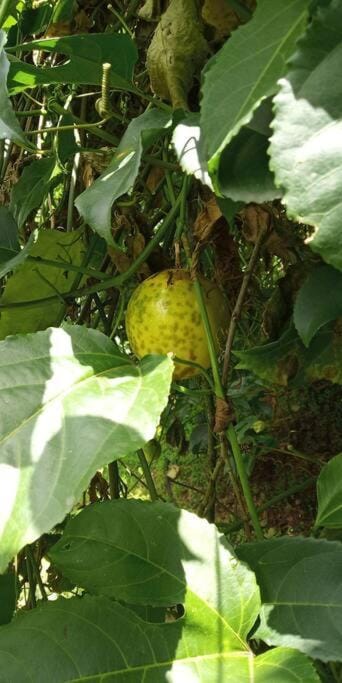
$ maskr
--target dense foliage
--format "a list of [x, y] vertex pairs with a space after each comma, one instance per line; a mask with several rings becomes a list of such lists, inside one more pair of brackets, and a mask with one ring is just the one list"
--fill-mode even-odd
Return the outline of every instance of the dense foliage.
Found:
[[115, 0], [111, 6], [102, 0], [2, 0], [0, 7], [0, 423], [0, 683], [95, 681], [162, 683], [309, 683], [342, 681], [342, 391], [342, 232], [340, 226], [342, 178], [342, 0]]

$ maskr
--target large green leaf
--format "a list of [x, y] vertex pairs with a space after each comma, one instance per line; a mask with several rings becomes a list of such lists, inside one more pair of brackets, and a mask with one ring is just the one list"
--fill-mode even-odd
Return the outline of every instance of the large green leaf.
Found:
[[60, 521], [76, 502], [97, 468], [140, 447], [153, 436], [162, 411], [166, 404], [171, 380], [173, 365], [168, 357], [148, 356], [137, 367], [106, 337], [99, 332], [76, 326], [63, 329], [52, 329], [28, 335], [10, 336], [0, 344], [0, 388], [2, 397], [0, 455], [0, 572], [10, 559], [23, 545], [32, 541]]
[[5, 53], [4, 47], [6, 40], [6, 35], [4, 31], [0, 29], [0, 140], [5, 138], [10, 139], [28, 146], [28, 144], [16, 118], [10, 101], [8, 96], [7, 83], [7, 79], [9, 67], [9, 63]]
[[320, 330], [312, 341], [308, 350], [302, 343], [293, 325], [289, 326], [278, 340], [242, 351], [235, 351], [234, 355], [239, 359], [238, 368], [252, 371], [268, 383], [287, 385], [290, 380], [295, 380], [299, 385], [305, 380], [315, 381], [321, 379], [326, 379], [339, 384], [342, 384], [342, 345], [341, 341], [342, 331], [338, 323], [333, 330], [330, 326], [325, 326]]
[[57, 164], [56, 157], [50, 157], [37, 159], [27, 166], [25, 168], [18, 181], [14, 186], [11, 195], [10, 209], [20, 229], [33, 209], [39, 207], [49, 191], [54, 179], [62, 172]]
[[[83, 229], [67, 233], [56, 230], [39, 231], [18, 255], [4, 265], [4, 270], [15, 268], [14, 272], [7, 282], [0, 303], [4, 305], [28, 301], [33, 301], [55, 293], [66, 294], [72, 289], [75, 273], [62, 267], [40, 264], [39, 261], [26, 260], [28, 255], [37, 259], [42, 258], [69, 264], [80, 265], [84, 256]], [[55, 303], [26, 305], [20, 308], [6, 308], [1, 311], [0, 318], [0, 339], [4, 339], [7, 335], [30, 332], [45, 329], [51, 325], [57, 324], [66, 308], [66, 304], [62, 300]]]
[[331, 460], [325, 465], [320, 473], [317, 483], [318, 510], [315, 524], [316, 527], [323, 526], [327, 528], [342, 528], [342, 454], [339, 454]]
[[[247, 635], [257, 616], [259, 607], [259, 593], [253, 573], [238, 561], [214, 526], [192, 514], [167, 504], [125, 500], [94, 505], [80, 513], [51, 553], [68, 575], [76, 577], [90, 589], [125, 600], [168, 605], [181, 602], [185, 605], [184, 617], [170, 623], [147, 623], [127, 608], [103, 597], [61, 601], [17, 620], [12, 629], [0, 629], [0, 648], [2, 655], [2, 670], [13, 683], [23, 680], [19, 676], [28, 671], [32, 679], [39, 683], [50, 667], [52, 683], [98, 676], [111, 673], [110, 680], [151, 683], [218, 682], [244, 683], [272, 681], [279, 683], [312, 683], [318, 681], [311, 664], [305, 657], [291, 650], [279, 649], [255, 659], [246, 642]], [[43, 653], [37, 662], [27, 646], [21, 647], [23, 631], [36, 633], [36, 647]], [[16, 669], [12, 669], [14, 641], [19, 655]], [[280, 669], [282, 677], [274, 679]]]
[[279, 539], [243, 545], [238, 550], [238, 556], [249, 564], [255, 572], [260, 589], [262, 602], [261, 619], [256, 635], [271, 645], [279, 645], [294, 647], [311, 656], [326, 661], [342, 661], [341, 640], [342, 618], [342, 547], [340, 543], [314, 539], [286, 537]]
[[210, 174], [216, 173], [221, 152], [243, 126], [251, 120], [253, 112], [263, 99], [275, 92], [277, 80], [284, 74], [286, 60], [292, 54], [296, 40], [303, 31], [306, 19], [308, 0], [258, 0], [257, 8], [251, 20], [245, 25], [237, 29], [223, 47], [208, 64], [204, 72], [203, 95], [201, 107], [201, 125], [209, 163]]
[[149, 145], [160, 136], [164, 129], [170, 126], [172, 122], [170, 115], [166, 112], [154, 109], [145, 111], [142, 115], [131, 121], [115, 153], [112, 161], [104, 173], [86, 190], [77, 198], [75, 205], [83, 218], [108, 244], [113, 245], [113, 239], [111, 229], [111, 209], [115, 200], [123, 194], [131, 191], [138, 173], [143, 149]]
[[[173, 623], [155, 624], [145, 622], [130, 610], [106, 598], [86, 596], [82, 598], [61, 599], [21, 615], [11, 625], [0, 627], [1, 668], [0, 683], [47, 683], [67, 683], [73, 682], [96, 683], [102, 680], [130, 683], [223, 683], [319, 683], [319, 679], [310, 661], [298, 652], [287, 648], [277, 648], [254, 659], [251, 652], [224, 652], [221, 637], [226, 624], [221, 622], [216, 633], [212, 629], [212, 624], [180, 620]], [[201, 613], [196, 620], [201, 622]]]
[[284, 199], [289, 215], [299, 221], [315, 226], [316, 230], [309, 244], [326, 261], [342, 271], [341, 191], [342, 185], [342, 83], [341, 79], [342, 47], [342, 6], [340, 0], [332, 0], [329, 6], [317, 12], [292, 61], [287, 77], [282, 79], [280, 91], [275, 100], [274, 134], [271, 140], [270, 152], [276, 180], [285, 190]]
[[110, 82], [113, 88], [127, 90], [132, 89], [132, 82], [133, 68], [137, 58], [137, 51], [134, 43], [127, 34], [95, 34], [78, 35], [33, 41], [19, 46], [22, 52], [37, 50], [62, 54], [68, 58], [66, 62], [53, 67], [41, 68], [14, 58], [11, 59], [8, 87], [11, 94], [42, 84], [58, 83], [100, 84], [102, 77], [102, 64], [106, 62], [111, 63]]
[[341, 316], [342, 316], [342, 273], [338, 271], [330, 266], [323, 265], [319, 265], [311, 272], [299, 291], [294, 306], [294, 322], [297, 330], [304, 344], [308, 346], [316, 333], [324, 324]]

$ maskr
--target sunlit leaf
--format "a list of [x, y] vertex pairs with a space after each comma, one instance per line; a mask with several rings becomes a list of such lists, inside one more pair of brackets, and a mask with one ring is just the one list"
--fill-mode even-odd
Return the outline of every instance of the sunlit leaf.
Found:
[[310, 239], [310, 246], [335, 268], [342, 270], [341, 193], [342, 185], [342, 85], [340, 76], [342, 59], [342, 6], [340, 0], [332, 0], [328, 7], [320, 9], [314, 17], [305, 37], [300, 43], [297, 51], [291, 61], [289, 72], [280, 82], [280, 92], [275, 98], [274, 134], [271, 140], [270, 153], [277, 183], [284, 188], [284, 202], [290, 216], [301, 222], [315, 226], [315, 233]]
[[[63, 600], [35, 611], [17, 620], [12, 627], [0, 632], [0, 648], [2, 655], [2, 670], [16, 683], [26, 668], [34, 680], [40, 683], [49, 665], [53, 683], [107, 674], [124, 683], [139, 683], [143, 680], [150, 683], [204, 681], [250, 682], [252, 677], [258, 683], [272, 682], [283, 683], [316, 683], [318, 679], [310, 662], [302, 655], [292, 650], [281, 648], [255, 658], [246, 641], [248, 632], [254, 623], [259, 609], [259, 593], [253, 573], [237, 559], [214, 526], [192, 514], [163, 503], [120, 500], [94, 505], [84, 510], [69, 524], [65, 535], [51, 553], [67, 575], [76, 577], [91, 590], [122, 599], [138, 600], [141, 604], [173, 604], [181, 601], [185, 606], [184, 617], [168, 623], [148, 623], [140, 619], [136, 613], [104, 597]], [[26, 629], [34, 629], [36, 646], [41, 648], [41, 658], [33, 658], [23, 638]], [[14, 640], [19, 654], [13, 659]]]
[[313, 657], [327, 661], [342, 661], [341, 639], [342, 619], [342, 547], [340, 543], [308, 538], [285, 537], [268, 541], [243, 545], [238, 548], [238, 556], [249, 564], [255, 572], [261, 592], [262, 605], [261, 622], [256, 635], [269, 644], [293, 647]]
[[0, 571], [4, 570], [8, 561], [24, 545], [34, 540], [62, 519], [77, 501], [96, 469], [137, 449], [154, 436], [161, 412], [166, 405], [173, 368], [172, 361], [168, 357], [148, 356], [137, 367], [106, 337], [99, 332], [78, 326], [71, 326], [64, 329], [52, 329], [28, 335], [11, 336], [0, 343], [0, 388], [2, 397], [0, 455]]

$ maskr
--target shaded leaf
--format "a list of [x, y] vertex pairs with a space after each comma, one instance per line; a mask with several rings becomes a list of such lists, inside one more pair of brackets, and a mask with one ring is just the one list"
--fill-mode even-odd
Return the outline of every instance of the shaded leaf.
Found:
[[327, 528], [333, 528], [342, 529], [342, 453], [331, 459], [322, 469], [318, 478], [317, 483], [318, 510], [315, 525], [316, 527], [323, 526]]
[[[62, 232], [57, 230], [41, 231], [34, 235], [24, 249], [13, 259], [5, 264], [4, 269], [15, 269], [14, 274], [8, 279], [2, 296], [0, 300], [0, 305], [37, 300], [56, 293], [65, 294], [72, 289], [75, 276], [75, 272], [61, 268], [39, 263], [39, 258], [80, 265], [84, 255], [84, 247], [82, 238], [83, 229], [72, 232]], [[11, 308], [0, 310], [0, 339], [4, 339], [9, 334], [32, 332], [46, 328], [50, 325], [58, 323], [66, 308], [66, 304], [61, 301], [47, 303], [28, 305], [19, 309]], [[27, 256], [35, 257], [38, 261], [27, 261]]]
[[293, 51], [295, 43], [304, 28], [306, 19], [308, 0], [289, 0], [285, 3], [281, 0], [259, 0], [253, 17], [247, 24], [237, 29], [223, 47], [208, 63], [204, 71], [203, 94], [201, 109], [201, 127], [204, 137], [210, 173], [216, 174], [221, 152], [243, 126], [251, 120], [253, 112], [263, 99], [275, 92], [277, 80], [283, 75], [286, 61]]
[[235, 351], [234, 355], [239, 359], [238, 368], [252, 371], [268, 383], [274, 383], [286, 386], [290, 380], [294, 380], [299, 386], [305, 379], [312, 381], [323, 379], [342, 384], [342, 346], [341, 342], [342, 332], [338, 324], [333, 331], [330, 326], [326, 326], [315, 336], [308, 349], [303, 345], [293, 325], [290, 325], [277, 341], [269, 343], [243, 351]]
[[83, 219], [110, 245], [114, 244], [111, 232], [111, 209], [115, 200], [122, 195], [131, 191], [138, 173], [143, 149], [148, 146], [162, 134], [165, 128], [171, 126], [171, 116], [166, 112], [153, 109], [145, 111], [142, 115], [131, 121], [113, 157], [112, 161], [104, 173], [86, 190], [77, 199], [75, 204]]
[[330, 266], [319, 265], [311, 272], [299, 291], [295, 302], [294, 311], [294, 322], [297, 330], [304, 344], [308, 346], [314, 336], [321, 327], [326, 323], [337, 318], [342, 315], [342, 273], [338, 271]]
[[4, 263], [17, 254], [20, 248], [18, 237], [18, 227], [11, 213], [8, 208], [4, 206], [0, 206], [0, 264]]
[[274, 99], [275, 117], [272, 126], [274, 130], [270, 148], [271, 164], [276, 177], [276, 182], [284, 188], [284, 202], [290, 216], [301, 222], [315, 226], [315, 233], [310, 239], [310, 246], [326, 261], [342, 271], [342, 235], [340, 227], [342, 174], [342, 85], [340, 75], [342, 55], [342, 6], [339, 0], [333, 0], [328, 7], [320, 9], [315, 15], [291, 62], [288, 74], [280, 83], [280, 92]]
[[239, 547], [237, 553], [240, 558], [248, 563], [255, 573], [260, 587], [262, 600], [261, 621], [255, 635], [270, 645], [280, 645], [296, 648], [312, 657], [327, 661], [342, 661], [341, 639], [342, 619], [342, 548], [340, 543], [307, 538], [284, 537], [263, 542], [247, 544]]
[[0, 29], [0, 140], [5, 139], [13, 140], [26, 146], [30, 146], [28, 142], [27, 142], [13, 111], [12, 105], [8, 96], [7, 83], [7, 79], [9, 68], [9, 63], [4, 48], [6, 41], [6, 35], [4, 31]]
[[269, 159], [267, 153], [269, 141], [266, 136], [247, 127], [243, 127], [232, 141], [223, 151], [220, 157], [216, 183], [216, 189], [222, 196], [227, 197], [235, 201], [252, 202], [262, 203], [281, 196], [281, 191], [275, 187], [273, 175], [269, 168]]
[[41, 68], [14, 58], [11, 59], [8, 86], [10, 92], [15, 93], [27, 88], [32, 88], [39, 84], [64, 83], [100, 84], [102, 77], [102, 64], [106, 62], [111, 63], [110, 82], [113, 88], [128, 90], [132, 89], [132, 82], [133, 68], [137, 58], [137, 50], [134, 43], [128, 35], [124, 34], [90, 34], [51, 38], [33, 41], [20, 46], [20, 50], [24, 52], [35, 50], [62, 54], [69, 58], [65, 64], [47, 68]]
[[[0, 263], [0, 278], [2, 278], [10, 272], [13, 271], [20, 265], [24, 262], [29, 255], [31, 250], [33, 246], [36, 242], [39, 234], [38, 230], [34, 230], [31, 234], [28, 241], [25, 246], [25, 247], [18, 251], [10, 250], [3, 251], [3, 256], [7, 258]], [[0, 309], [1, 307], [1, 299], [0, 301]], [[0, 313], [0, 321], [1, 319], [1, 311]]]
[[[173, 623], [159, 624], [147, 623], [132, 611], [106, 598], [86, 596], [82, 598], [61, 599], [21, 615], [14, 623], [0, 630], [0, 644], [2, 655], [2, 672], [11, 683], [29, 683], [33, 680], [37, 683], [63, 683], [76, 680], [94, 683], [102, 677], [127, 683], [182, 683], [199, 680], [203, 683], [224, 680], [228, 683], [248, 682], [255, 673], [254, 683], [320, 683], [312, 665], [302, 654], [286, 648], [278, 648], [262, 655], [253, 661], [245, 652], [223, 653], [219, 634], [209, 634], [205, 642], [205, 633], [196, 632], [196, 626], [179, 620]], [[30, 638], [26, 637], [29, 629]]]
[[56, 163], [56, 158], [52, 157], [37, 159], [29, 165], [25, 167], [18, 181], [14, 186], [11, 194], [10, 209], [17, 223], [19, 228], [21, 228], [33, 209], [38, 208], [44, 200], [50, 189], [52, 183], [61, 170]]
[[0, 388], [2, 395], [0, 457], [0, 572], [23, 545], [32, 541], [61, 521], [76, 502], [97, 468], [140, 447], [153, 436], [168, 397], [173, 365], [169, 357], [147, 356], [137, 367], [107, 338], [99, 332], [78, 326], [66, 326], [65, 329], [50, 329], [35, 334], [12, 336], [1, 342]]

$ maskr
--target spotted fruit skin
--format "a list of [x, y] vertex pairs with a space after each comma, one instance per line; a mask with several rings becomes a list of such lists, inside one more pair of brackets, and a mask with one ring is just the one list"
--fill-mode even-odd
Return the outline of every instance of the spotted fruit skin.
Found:
[[[193, 284], [189, 272], [183, 269], [172, 269], [163, 271], [144, 280], [135, 290], [129, 302], [126, 314], [126, 332], [132, 350], [138, 358], [151, 354], [165, 354], [169, 352], [182, 359], [195, 362], [205, 368], [210, 367], [210, 359], [204, 330]], [[224, 297], [218, 287], [208, 280], [201, 278], [202, 289], [209, 318], [217, 349], [228, 326], [229, 316]], [[173, 379], [188, 378], [195, 375], [200, 371], [196, 368], [176, 363]]]

